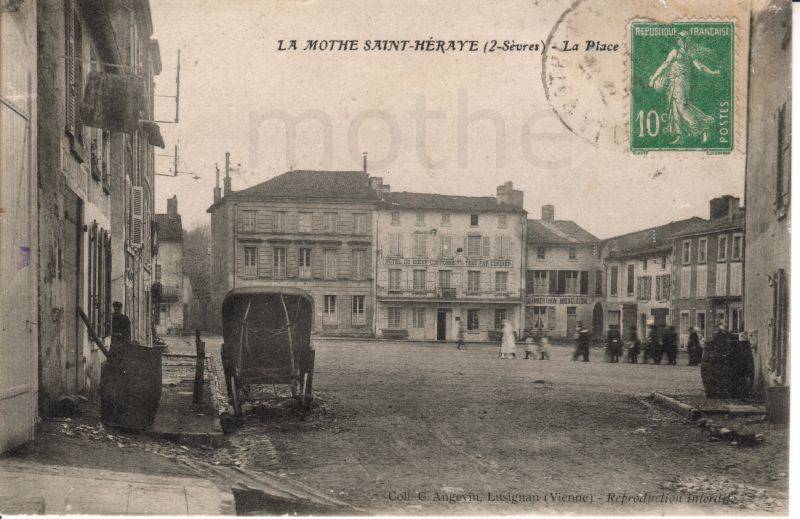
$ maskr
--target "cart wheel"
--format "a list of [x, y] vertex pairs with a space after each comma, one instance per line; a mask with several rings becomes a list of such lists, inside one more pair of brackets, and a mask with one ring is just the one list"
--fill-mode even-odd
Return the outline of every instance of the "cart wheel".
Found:
[[230, 377], [231, 395], [232, 404], [234, 411], [235, 416], [242, 416], [242, 411], [239, 393], [239, 389], [236, 384], [235, 377]]
[[313, 381], [312, 373], [308, 372], [303, 373], [302, 393], [301, 402], [304, 407], [309, 407], [313, 400], [313, 396], [312, 379]]

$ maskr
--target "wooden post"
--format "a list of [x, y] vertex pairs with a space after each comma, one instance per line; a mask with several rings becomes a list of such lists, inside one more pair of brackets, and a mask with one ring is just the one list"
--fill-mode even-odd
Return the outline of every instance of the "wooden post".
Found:
[[193, 398], [193, 404], [201, 404], [203, 400], [204, 370], [205, 356], [205, 344], [201, 339], [199, 328], [195, 333], [196, 353], [196, 367], [194, 383]]

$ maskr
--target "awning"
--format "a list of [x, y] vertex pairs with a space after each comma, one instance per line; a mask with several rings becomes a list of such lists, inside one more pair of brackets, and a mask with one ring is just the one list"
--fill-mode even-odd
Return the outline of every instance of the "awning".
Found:
[[148, 141], [151, 145], [159, 147], [163, 149], [165, 146], [164, 140], [161, 134], [160, 129], [157, 123], [149, 121], [141, 121], [142, 129], [147, 137]]
[[146, 107], [144, 80], [140, 77], [125, 73], [111, 73], [94, 71], [89, 74], [84, 92], [83, 100], [81, 108], [81, 117], [83, 125], [131, 134], [139, 129], [139, 122]]

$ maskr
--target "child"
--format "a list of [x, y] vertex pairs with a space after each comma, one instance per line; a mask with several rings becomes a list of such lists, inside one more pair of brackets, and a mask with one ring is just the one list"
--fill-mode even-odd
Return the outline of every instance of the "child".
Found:
[[536, 342], [532, 334], [531, 334], [529, 330], [526, 334], [527, 336], [525, 342], [525, 359], [533, 358], [534, 360], [536, 359], [535, 350], [535, 346]]
[[539, 347], [541, 360], [550, 360], [550, 349], [551, 347], [549, 339], [547, 336], [542, 336]]

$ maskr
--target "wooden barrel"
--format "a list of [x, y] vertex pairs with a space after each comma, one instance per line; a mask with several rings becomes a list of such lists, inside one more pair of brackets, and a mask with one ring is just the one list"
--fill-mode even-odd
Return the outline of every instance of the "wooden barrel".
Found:
[[152, 425], [155, 419], [161, 394], [162, 360], [163, 348], [148, 348], [134, 343], [114, 353], [101, 367], [100, 395], [101, 399], [101, 418], [105, 424], [127, 430], [140, 431]]

